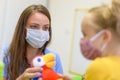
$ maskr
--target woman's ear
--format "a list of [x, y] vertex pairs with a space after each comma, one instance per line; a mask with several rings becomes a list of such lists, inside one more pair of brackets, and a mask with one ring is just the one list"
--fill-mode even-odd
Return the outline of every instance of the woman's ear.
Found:
[[110, 42], [112, 38], [112, 34], [110, 30], [104, 30], [104, 34], [103, 32], [104, 35], [103, 38], [106, 43], [109, 43]]

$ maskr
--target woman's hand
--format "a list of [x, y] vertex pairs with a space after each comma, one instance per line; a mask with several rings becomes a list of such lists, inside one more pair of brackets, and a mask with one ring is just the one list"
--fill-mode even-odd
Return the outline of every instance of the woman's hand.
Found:
[[42, 74], [38, 73], [42, 71], [42, 69], [41, 68], [37, 68], [33, 67], [35, 68], [27, 68], [24, 72], [24, 73], [19, 76], [16, 80], [28, 80], [32, 78], [38, 77]]

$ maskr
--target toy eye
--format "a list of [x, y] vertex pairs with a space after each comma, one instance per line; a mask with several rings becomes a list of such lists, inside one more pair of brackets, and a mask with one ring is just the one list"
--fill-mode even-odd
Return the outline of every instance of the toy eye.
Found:
[[33, 66], [36, 67], [43, 67], [41, 66], [45, 65], [45, 63], [42, 57], [38, 56], [34, 58], [32, 62]]
[[41, 59], [39, 58], [36, 60], [39, 62], [41, 62]]

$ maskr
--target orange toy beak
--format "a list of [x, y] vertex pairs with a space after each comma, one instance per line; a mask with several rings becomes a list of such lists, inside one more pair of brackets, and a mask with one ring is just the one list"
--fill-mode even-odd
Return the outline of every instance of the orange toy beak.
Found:
[[55, 58], [54, 54], [50, 53], [47, 53], [49, 54], [43, 56], [43, 60], [45, 61], [45, 65], [50, 68], [53, 68], [55, 64]]

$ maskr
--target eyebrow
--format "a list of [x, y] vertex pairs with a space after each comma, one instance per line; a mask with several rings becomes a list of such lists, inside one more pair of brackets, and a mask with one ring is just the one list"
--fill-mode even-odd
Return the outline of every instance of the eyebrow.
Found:
[[40, 25], [36, 23], [29, 23], [28, 25], [34, 24], [35, 25]]
[[45, 24], [45, 26], [49, 26], [51, 24]]

